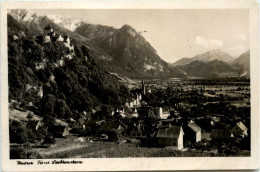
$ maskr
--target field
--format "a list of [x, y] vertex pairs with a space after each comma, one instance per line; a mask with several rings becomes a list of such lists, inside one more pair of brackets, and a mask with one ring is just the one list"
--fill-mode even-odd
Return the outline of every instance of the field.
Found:
[[42, 118], [34, 114], [33, 112], [29, 111], [23, 111], [25, 112], [15, 109], [11, 110], [10, 108], [9, 110], [9, 119], [15, 119], [21, 121], [27, 121], [27, 118], [26, 118], [29, 112], [32, 113], [33, 117], [33, 119], [38, 120], [42, 120]]
[[[215, 150], [206, 150], [184, 149], [181, 151], [176, 150], [170, 147], [161, 148], [157, 148], [139, 147], [131, 143], [124, 143], [120, 144], [115, 142], [91, 142], [86, 138], [84, 138], [85, 142], [80, 142], [76, 137], [70, 136], [71, 137], [57, 139], [55, 144], [48, 148], [32, 148], [31, 151], [36, 152], [44, 159], [63, 158], [115, 158], [120, 157], [124, 158], [133, 157], [196, 157], [203, 156], [201, 157], [216, 156], [222, 155], [214, 153]], [[239, 156], [248, 156], [249, 152], [239, 152]]]

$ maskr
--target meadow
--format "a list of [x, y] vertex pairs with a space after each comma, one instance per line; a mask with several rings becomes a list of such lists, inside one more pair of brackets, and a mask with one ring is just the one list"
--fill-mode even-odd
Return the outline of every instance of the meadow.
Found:
[[[138, 157], [198, 157], [203, 156], [201, 157], [220, 156], [224, 154], [214, 153], [215, 150], [207, 149], [203, 150], [193, 149], [184, 149], [181, 151], [176, 150], [171, 147], [157, 148], [140, 147], [132, 143], [124, 143], [120, 144], [117, 142], [91, 142], [85, 138], [86, 142], [80, 142], [75, 139], [76, 137], [71, 136], [67, 138], [61, 138], [57, 139], [55, 144], [48, 148], [30, 148], [32, 149], [27, 151], [37, 152], [41, 158], [45, 159], [66, 158], [126, 158], [133, 157], [131, 158]], [[249, 152], [244, 151], [242, 152], [238, 152], [237, 156], [249, 156]]]

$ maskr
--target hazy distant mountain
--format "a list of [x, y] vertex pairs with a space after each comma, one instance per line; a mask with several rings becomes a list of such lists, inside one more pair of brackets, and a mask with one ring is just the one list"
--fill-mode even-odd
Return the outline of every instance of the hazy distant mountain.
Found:
[[182, 59], [178, 60], [175, 62], [169, 65], [172, 66], [176, 66], [189, 64], [190, 62], [194, 61], [194, 60], [190, 58], [184, 57], [185, 58], [180, 58]]
[[241, 75], [245, 76], [250, 77], [250, 50], [247, 51], [239, 56], [239, 57], [235, 59], [230, 63], [234, 66], [239, 65], [244, 67], [244, 73]]
[[236, 63], [244, 66], [246, 68], [244, 69], [250, 70], [250, 50], [247, 51], [239, 56], [239, 57], [235, 59], [230, 63], [235, 64], [236, 64]]
[[196, 60], [203, 61], [203, 62], [207, 62], [215, 60], [225, 61], [223, 62], [229, 63], [235, 59], [232, 56], [225, 52], [220, 50], [221, 49], [215, 49], [213, 50], [207, 51], [206, 53], [200, 54], [190, 58], [183, 58], [179, 60], [172, 64], [172, 66], [183, 65], [187, 64]]
[[204, 77], [208, 78], [213, 77], [231, 77], [240, 76], [243, 72], [243, 68], [235, 68], [225, 62], [218, 60], [214, 60], [209, 62], [205, 62], [197, 60], [188, 64], [180, 66], [176, 66], [175, 68], [180, 70], [184, 72], [186, 76]]

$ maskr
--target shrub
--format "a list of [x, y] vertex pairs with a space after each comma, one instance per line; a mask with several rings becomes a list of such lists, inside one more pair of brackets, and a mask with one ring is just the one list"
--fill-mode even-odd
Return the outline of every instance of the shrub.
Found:
[[24, 148], [10, 148], [10, 159], [22, 159], [27, 158]]
[[45, 137], [45, 138], [42, 144], [44, 144], [42, 145], [47, 144], [50, 148], [50, 145], [55, 143], [55, 140], [52, 136], [48, 135], [46, 136]]

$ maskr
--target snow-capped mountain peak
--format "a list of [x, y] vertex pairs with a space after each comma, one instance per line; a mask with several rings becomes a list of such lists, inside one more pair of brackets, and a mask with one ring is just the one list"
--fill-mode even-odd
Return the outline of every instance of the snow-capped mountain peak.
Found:
[[37, 13], [34, 12], [30, 10], [20, 9], [17, 9], [13, 10], [9, 10], [8, 13], [18, 21], [20, 22], [24, 22], [29, 23], [33, 21], [37, 23], [37, 21], [39, 18], [46, 17], [52, 21], [59, 26], [72, 31], [74, 32], [76, 28], [80, 26], [83, 22], [82, 20], [73, 19], [72, 17], [66, 16], [49, 15], [45, 16], [38, 16]]
[[70, 17], [59, 16], [55, 15], [47, 15], [47, 17], [55, 23], [62, 27], [63, 27], [74, 32], [76, 28], [80, 26], [83, 22], [82, 20], [77, 20]]
[[37, 19], [37, 15], [36, 13], [29, 10], [21, 9], [12, 10], [14, 9], [10, 10], [7, 12], [18, 21], [25, 21], [29, 22], [35, 19], [36, 17]]

